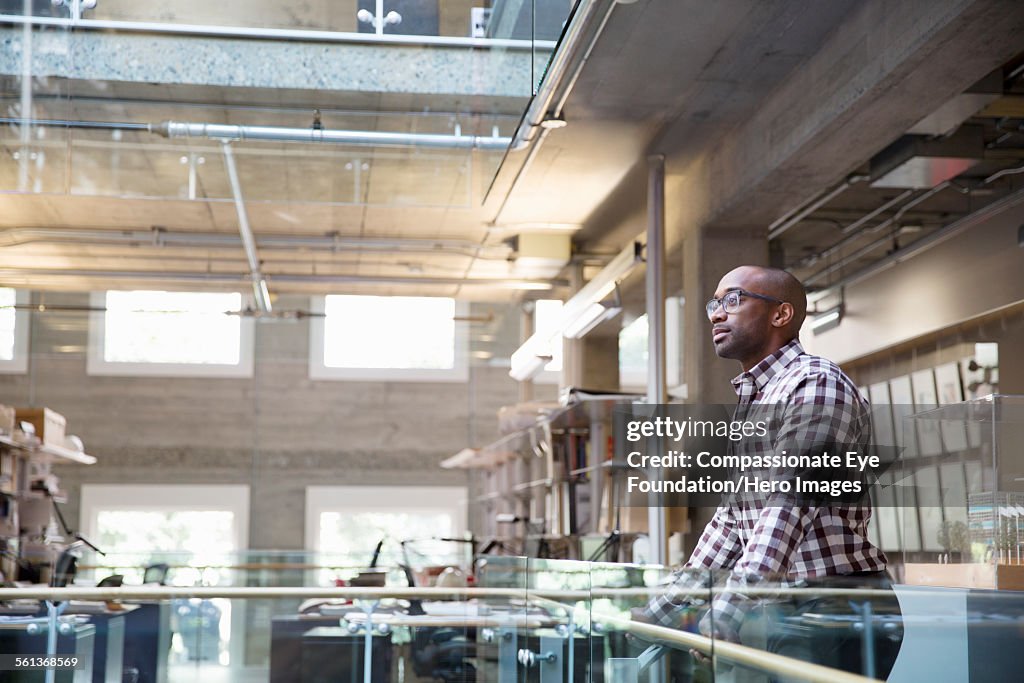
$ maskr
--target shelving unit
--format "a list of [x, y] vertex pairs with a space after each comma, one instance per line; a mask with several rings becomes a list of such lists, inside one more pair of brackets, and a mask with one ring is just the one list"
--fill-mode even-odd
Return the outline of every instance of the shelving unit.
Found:
[[471, 486], [469, 513], [471, 530], [484, 546], [494, 543], [519, 554], [564, 556], [578, 559], [586, 554], [580, 539], [589, 536], [597, 539], [614, 531], [628, 531], [617, 514], [616, 464], [613, 459], [612, 424], [615, 407], [645, 400], [643, 396], [630, 394], [591, 396], [581, 392], [568, 391], [566, 405], [538, 412], [534, 424], [504, 436], [481, 448], [467, 448], [442, 462], [444, 469], [469, 469]]
[[4, 578], [37, 580], [41, 577], [26, 574], [28, 567], [51, 565], [62, 546], [46, 535], [53, 522], [53, 504], [67, 502], [66, 494], [56, 488], [56, 480], [51, 470], [53, 464], [92, 465], [97, 459], [88, 454], [52, 444], [45, 444], [35, 437], [16, 439], [9, 435], [0, 435], [0, 562]]

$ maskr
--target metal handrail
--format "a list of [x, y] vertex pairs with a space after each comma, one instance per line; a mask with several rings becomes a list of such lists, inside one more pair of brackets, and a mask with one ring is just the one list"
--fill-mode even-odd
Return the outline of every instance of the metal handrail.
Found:
[[320, 30], [233, 26], [225, 26], [112, 20], [78, 19], [4, 14], [0, 14], [0, 24], [8, 24], [97, 30], [206, 36], [211, 37], [244, 38], [363, 44], [379, 44], [397, 46], [416, 46], [514, 49], [526, 51], [538, 48], [554, 50], [557, 41], [516, 39], [478, 38], [447, 36], [418, 36], [398, 34], [382, 35]]
[[[14, 599], [37, 599], [58, 602], [72, 600], [140, 600], [144, 601], [181, 598], [265, 599], [270, 598], [345, 598], [375, 602], [383, 598], [494, 598], [523, 599], [537, 604], [572, 610], [564, 601], [587, 600], [597, 597], [632, 597], [649, 594], [657, 589], [535, 590], [524, 588], [477, 588], [473, 587], [423, 588], [263, 588], [241, 587], [144, 587], [122, 586], [117, 588], [0, 588], [0, 601]], [[700, 651], [739, 664], [782, 675], [793, 676], [816, 683], [877, 683], [875, 679], [763, 651], [739, 644], [655, 625], [638, 622], [612, 615], [593, 615], [592, 619], [644, 638]], [[865, 597], [881, 594], [892, 596], [891, 591], [850, 589], [752, 589], [749, 593], [776, 595], [794, 593], [854, 594]], [[366, 621], [373, 622], [372, 609], [367, 614]]]
[[[763, 671], [786, 676], [792, 676], [814, 683], [877, 683], [877, 679], [847, 672], [789, 657], [775, 654], [739, 644], [662, 626], [635, 621], [614, 615], [591, 614], [591, 621], [610, 625], [621, 631], [628, 632], [652, 641], [682, 646]], [[545, 598], [533, 598], [534, 602], [552, 608], [571, 610], [573, 607]]]
[[598, 620], [647, 639], [679, 645], [706, 653], [735, 663], [778, 675], [789, 676], [814, 683], [878, 683], [878, 680], [793, 658], [767, 652], [739, 644], [655, 625], [647, 624], [612, 616], [605, 616]]
[[[363, 600], [389, 598], [402, 599], [488, 598], [565, 600], [574, 601], [608, 598], [635, 598], [661, 593], [665, 587], [579, 590], [539, 590], [531, 588], [427, 587], [293, 587], [271, 588], [267, 587], [165, 586], [78, 587], [54, 588], [43, 586], [20, 588], [0, 588], [0, 601], [17, 599], [110, 601], [123, 600], [155, 600], [185, 598], [263, 599], [284, 598], [314, 598]], [[692, 595], [697, 597], [740, 592], [747, 597], [820, 596], [893, 597], [893, 591], [880, 589], [814, 588], [749, 588], [741, 589], [717, 587], [676, 592], [677, 596]], [[942, 591], [940, 587], [915, 586], [915, 589]]]

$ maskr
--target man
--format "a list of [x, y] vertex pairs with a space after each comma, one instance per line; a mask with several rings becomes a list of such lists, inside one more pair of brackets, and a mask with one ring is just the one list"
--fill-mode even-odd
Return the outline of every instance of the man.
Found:
[[[786, 581], [843, 576], [868, 583], [885, 579], [886, 557], [866, 537], [871, 510], [866, 496], [850, 504], [830, 504], [773, 494], [759, 499], [741, 498], [720, 504], [683, 569], [673, 575], [673, 583], [638, 615], [641, 620], [673, 626], [685, 608], [705, 602], [697, 596], [708, 587], [697, 575], [700, 570], [712, 570], [717, 574], [729, 574], [725, 590], [716, 596], [700, 626], [702, 633], [738, 643], [745, 616], [758, 604], [743, 595], [744, 588], [767, 578]], [[867, 444], [870, 433], [869, 408], [851, 380], [831, 361], [805, 353], [797, 337], [806, 313], [806, 293], [800, 282], [786, 271], [744, 265], [724, 275], [707, 308], [716, 355], [739, 362], [743, 371], [731, 382], [738, 396], [737, 419], [768, 408], [780, 418], [766, 439], [752, 445], [758, 452], [807, 449], [813, 444]]]

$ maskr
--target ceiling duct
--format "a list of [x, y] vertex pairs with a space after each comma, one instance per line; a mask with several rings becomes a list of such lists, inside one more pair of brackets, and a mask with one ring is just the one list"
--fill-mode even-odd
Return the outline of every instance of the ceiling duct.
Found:
[[959, 126], [993, 102], [1001, 98], [1003, 94], [1003, 72], [1001, 68], [994, 71], [964, 92], [953, 97], [936, 110], [921, 120], [906, 132], [912, 135], [935, 135], [944, 136], [953, 133]]
[[985, 149], [981, 126], [963, 126], [952, 135], [943, 138], [909, 135], [902, 138], [873, 158], [870, 165], [871, 186], [876, 188], [931, 189], [946, 181], [958, 176], [981, 161]]

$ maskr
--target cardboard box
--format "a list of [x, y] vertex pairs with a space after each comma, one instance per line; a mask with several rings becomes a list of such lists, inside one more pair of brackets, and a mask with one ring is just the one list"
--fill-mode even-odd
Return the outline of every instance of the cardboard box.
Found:
[[8, 436], [12, 435], [16, 424], [16, 411], [14, 407], [0, 404], [0, 434]]
[[62, 415], [48, 408], [16, 408], [16, 422], [24, 421], [32, 423], [35, 427], [36, 436], [40, 438], [43, 444], [61, 447], [65, 447], [65, 434], [66, 420]]
[[923, 563], [907, 563], [905, 567], [905, 584], [912, 585], [963, 588], [1014, 590], [1024, 590], [1024, 565], [988, 564], [975, 563], [953, 564]]

